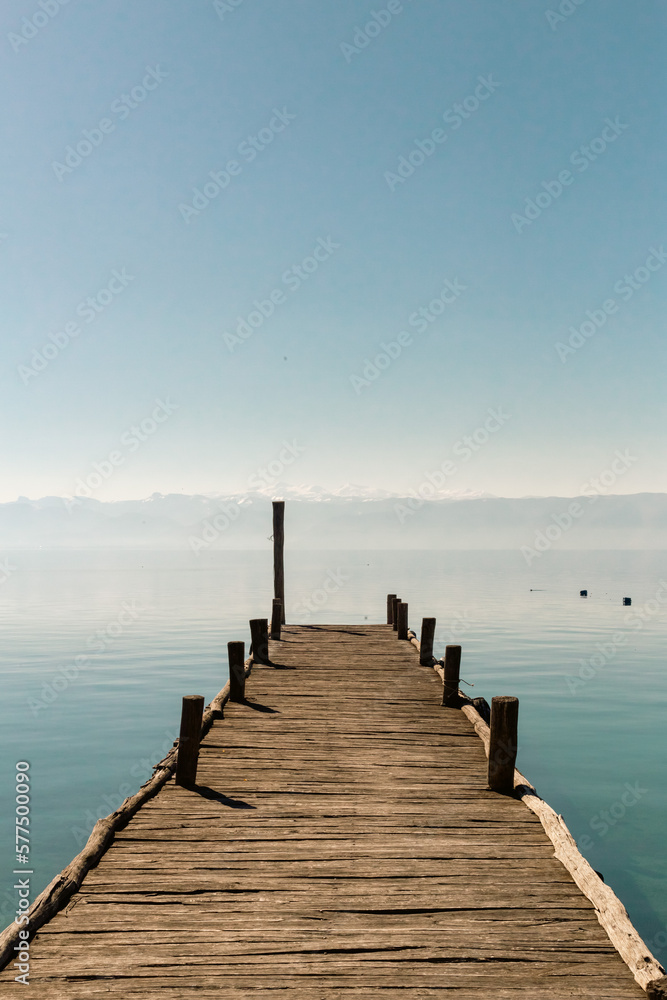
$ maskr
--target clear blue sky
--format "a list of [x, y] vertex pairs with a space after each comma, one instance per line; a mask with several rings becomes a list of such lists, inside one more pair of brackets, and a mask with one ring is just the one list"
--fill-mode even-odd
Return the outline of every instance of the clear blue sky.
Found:
[[[510, 496], [578, 493], [582, 484], [610, 467], [617, 449], [634, 457], [612, 492], [666, 491], [664, 370], [667, 267], [659, 249], [666, 241], [664, 0], [586, 0], [556, 21], [559, 5], [525, 0], [354, 0], [106, 1], [5, 0], [0, 16], [2, 127], [0, 238], [2, 301], [2, 500], [74, 493], [74, 484], [116, 451], [115, 471], [95, 494], [101, 499], [143, 497], [152, 492], [234, 491], [294, 441], [302, 452], [281, 478], [333, 488], [350, 481], [395, 490], [415, 488], [499, 408], [508, 416], [469, 459], [460, 459], [446, 485]], [[252, 314], [257, 299], [271, 315], [236, 344], [238, 321]], [[382, 341], [399, 355], [372, 380], [364, 363], [380, 354]], [[589, 337], [571, 332], [587, 320]]]

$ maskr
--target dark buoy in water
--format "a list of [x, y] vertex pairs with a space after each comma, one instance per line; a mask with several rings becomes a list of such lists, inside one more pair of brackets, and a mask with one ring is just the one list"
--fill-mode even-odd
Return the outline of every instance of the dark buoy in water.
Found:
[[587, 597], [588, 595], [588, 591], [586, 590], [581, 590], [580, 593], [580, 597]]
[[623, 601], [623, 605], [626, 606], [630, 606], [632, 603], [632, 599], [628, 597], [624, 597]]

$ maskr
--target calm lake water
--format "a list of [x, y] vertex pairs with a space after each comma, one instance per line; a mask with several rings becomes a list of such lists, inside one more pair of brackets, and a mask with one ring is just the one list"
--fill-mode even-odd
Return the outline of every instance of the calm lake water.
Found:
[[[518, 552], [322, 552], [288, 552], [286, 560], [288, 619], [293, 622], [383, 622], [388, 590], [409, 601], [411, 626], [418, 630], [422, 616], [437, 616], [436, 650], [440, 656], [447, 641], [463, 645], [462, 676], [474, 685], [471, 695], [514, 694], [520, 698], [520, 744], [518, 766], [566, 821], [583, 852], [623, 900], [637, 928], [663, 963], [667, 958], [667, 782], [665, 724], [667, 717], [667, 602], [667, 552], [548, 552], [528, 568]], [[273, 557], [267, 552], [218, 552], [195, 555], [167, 552], [13, 552], [14, 573], [0, 586], [2, 692], [0, 711], [0, 926], [11, 922], [14, 909], [14, 762], [29, 761], [32, 781], [31, 844], [34, 895], [78, 853], [94, 823], [140, 786], [176, 738], [183, 694], [203, 694], [208, 702], [226, 682], [226, 641], [249, 639], [247, 619], [270, 614]]]

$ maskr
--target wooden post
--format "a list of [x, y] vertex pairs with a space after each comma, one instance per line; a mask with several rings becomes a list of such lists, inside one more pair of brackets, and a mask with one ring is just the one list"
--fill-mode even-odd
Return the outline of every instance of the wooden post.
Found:
[[402, 600], [398, 597], [394, 597], [392, 600], [392, 622], [393, 630], [397, 631], [398, 619], [398, 605]]
[[459, 700], [459, 689], [461, 650], [461, 645], [447, 645], [445, 649], [444, 668], [444, 683], [442, 705], [450, 707], [457, 707]]
[[420, 637], [420, 664], [426, 666], [431, 666], [433, 658], [433, 649], [436, 619], [434, 618], [423, 618], [422, 621]]
[[517, 751], [518, 711], [519, 703], [516, 697], [501, 696], [492, 698], [490, 732], [490, 741], [488, 765], [488, 781], [490, 789], [503, 794], [512, 794], [514, 789], [514, 773]]
[[254, 661], [259, 664], [269, 664], [268, 645], [269, 636], [267, 619], [250, 620], [251, 642], [251, 652]]
[[404, 602], [399, 602], [397, 608], [397, 638], [400, 640], [408, 640], [408, 604]]
[[274, 597], [282, 602], [281, 623], [285, 623], [284, 567], [284, 519], [285, 501], [273, 501], [273, 531], [274, 553]]
[[281, 636], [282, 610], [282, 602], [278, 599], [273, 599], [272, 606], [271, 631], [270, 636], [271, 640], [280, 640]]
[[387, 594], [387, 625], [393, 625], [393, 600], [396, 599], [397, 594]]
[[204, 702], [204, 696], [184, 696], [182, 702], [182, 710], [180, 732], [177, 757], [176, 784], [186, 787], [191, 787], [195, 785], [199, 751], [201, 730]]
[[230, 701], [237, 702], [243, 702], [245, 699], [245, 669], [244, 665], [245, 655], [245, 643], [241, 641], [233, 641], [228, 643], [229, 676], [230, 688]]

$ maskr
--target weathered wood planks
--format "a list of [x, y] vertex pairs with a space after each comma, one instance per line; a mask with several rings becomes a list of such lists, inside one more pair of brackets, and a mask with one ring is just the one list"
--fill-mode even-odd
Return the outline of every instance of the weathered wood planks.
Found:
[[[463, 711], [441, 706], [442, 688], [435, 672], [420, 665], [415, 647], [398, 640], [392, 626], [289, 626], [269, 649], [273, 666], [254, 666], [243, 701], [228, 703], [201, 745], [196, 787], [188, 790], [170, 781], [140, 809], [85, 880], [67, 908], [41, 929], [32, 945], [30, 994], [40, 1000], [85, 1000], [89, 997], [243, 998], [265, 995], [273, 1000], [360, 1000], [451, 996], [457, 1000], [532, 1000], [547, 995], [553, 1000], [579, 997], [619, 1000], [644, 996], [597, 921], [595, 910], [557, 859], [539, 820], [520, 800], [488, 791], [485, 748]], [[20, 989], [6, 969], [0, 976], [0, 996]]]

